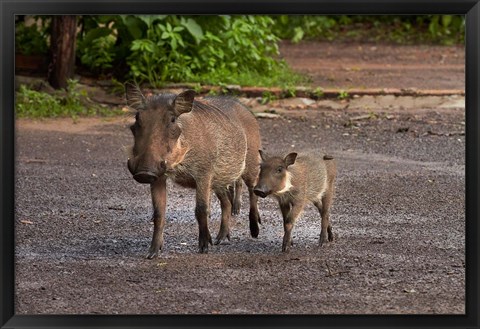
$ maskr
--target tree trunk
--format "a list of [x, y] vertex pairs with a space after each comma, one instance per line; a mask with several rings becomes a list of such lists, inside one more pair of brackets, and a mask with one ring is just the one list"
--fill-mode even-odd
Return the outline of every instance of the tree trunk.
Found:
[[51, 86], [57, 89], [62, 88], [66, 89], [68, 79], [73, 78], [74, 74], [75, 54], [76, 32], [76, 16], [63, 16], [53, 16], [52, 21], [52, 27], [50, 53], [50, 62], [48, 72], [48, 80]]

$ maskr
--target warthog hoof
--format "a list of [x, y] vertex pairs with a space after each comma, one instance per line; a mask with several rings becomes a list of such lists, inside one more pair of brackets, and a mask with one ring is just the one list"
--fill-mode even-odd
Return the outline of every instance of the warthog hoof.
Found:
[[282, 252], [289, 252], [291, 247], [294, 244], [290, 242], [284, 242], [282, 245]]
[[320, 236], [319, 243], [320, 247], [321, 247], [329, 241], [333, 241], [333, 235], [329, 234], [328, 233], [328, 237], [327, 234], [322, 232]]
[[253, 238], [257, 238], [259, 234], [259, 227], [257, 222], [250, 222], [250, 229], [251, 235]]
[[208, 244], [213, 245], [212, 243], [212, 239], [209, 233], [208, 234], [206, 237], [200, 237], [199, 242], [199, 253], [208, 253]]
[[226, 231], [220, 231], [217, 236], [216, 238], [215, 245], [217, 245], [219, 244], [226, 239], [228, 239], [229, 242], [230, 240], [230, 233], [225, 230]]
[[234, 215], [238, 215], [240, 213], [241, 203], [238, 201], [234, 201], [232, 205], [232, 209], [231, 214]]
[[159, 249], [155, 250], [151, 248], [150, 248], [146, 257], [148, 259], [152, 259], [158, 257]]
[[257, 224], [261, 223], [259, 213], [258, 215], [258, 211], [255, 211], [251, 210], [249, 215], [249, 219], [250, 225], [249, 224], [251, 235], [253, 238], [257, 238], [259, 234], [259, 225]]

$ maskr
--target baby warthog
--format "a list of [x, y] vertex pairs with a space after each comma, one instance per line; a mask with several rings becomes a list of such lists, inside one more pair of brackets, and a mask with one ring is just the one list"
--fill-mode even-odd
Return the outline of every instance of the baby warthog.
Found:
[[320, 212], [321, 218], [320, 246], [329, 241], [333, 241], [332, 229], [329, 220], [329, 212], [334, 194], [334, 183], [336, 175], [336, 163], [332, 156], [318, 154], [314, 152], [296, 153], [290, 153], [285, 156], [270, 156], [259, 150], [262, 160], [260, 174], [258, 182], [254, 189], [254, 193], [263, 198], [272, 195], [277, 198], [283, 216], [284, 232], [282, 251], [287, 251], [292, 244], [291, 232], [296, 219], [300, 216], [307, 202], [311, 201]]
[[127, 83], [126, 88], [127, 105], [136, 110], [135, 123], [130, 127], [134, 137], [132, 153], [128, 161], [128, 168], [136, 182], [150, 184], [153, 207], [154, 232], [147, 258], [154, 258], [163, 245], [163, 231], [165, 223], [166, 201], [166, 183], [167, 177], [182, 186], [196, 189], [196, 201], [195, 214], [199, 227], [199, 252], [208, 252], [208, 246], [212, 241], [207, 224], [209, 214], [211, 190], [217, 195], [221, 205], [221, 225], [216, 240], [216, 245], [226, 238], [230, 239], [229, 221], [231, 214], [239, 212], [242, 178], [248, 187], [250, 199], [250, 230], [253, 237], [258, 237], [260, 219], [257, 207], [257, 197], [252, 191], [258, 176], [260, 159], [258, 152], [260, 145], [260, 139], [258, 123], [252, 113], [234, 99], [217, 97], [207, 98], [201, 101], [194, 100], [195, 92], [191, 89], [178, 94], [157, 94], [146, 98], [135, 84]]

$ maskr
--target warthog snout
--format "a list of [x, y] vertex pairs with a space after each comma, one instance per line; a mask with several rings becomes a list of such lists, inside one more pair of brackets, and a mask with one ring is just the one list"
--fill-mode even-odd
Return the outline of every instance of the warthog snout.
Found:
[[254, 187], [254, 193], [258, 196], [262, 197], [263, 198], [267, 197], [270, 193], [270, 192], [266, 186], [264, 185], [258, 185]]
[[144, 184], [150, 184], [154, 182], [158, 177], [157, 175], [151, 172], [142, 171], [142, 172], [137, 173], [132, 177], [138, 182]]
[[127, 165], [130, 172], [135, 180], [140, 183], [145, 184], [151, 184], [156, 181], [156, 179], [165, 173], [167, 167], [166, 165], [166, 161], [161, 161], [158, 166], [151, 166], [147, 167], [138, 165], [138, 163], [133, 159], [128, 159]]

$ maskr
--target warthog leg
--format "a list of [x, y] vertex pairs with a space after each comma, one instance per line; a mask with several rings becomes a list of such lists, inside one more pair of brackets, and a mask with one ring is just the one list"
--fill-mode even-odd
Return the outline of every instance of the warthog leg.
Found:
[[319, 208], [320, 213], [321, 217], [321, 228], [319, 244], [321, 246], [328, 241], [334, 241], [334, 236], [333, 236], [331, 224], [329, 219], [330, 209], [333, 199], [333, 186], [331, 191], [323, 196], [321, 203], [322, 204], [321, 209]]
[[199, 253], [208, 253], [208, 244], [212, 245], [212, 239], [208, 227], [208, 219], [210, 208], [211, 182], [211, 178], [209, 177], [197, 181], [196, 192], [196, 201], [195, 214], [199, 227]]
[[241, 205], [241, 196], [243, 185], [242, 180], [240, 179], [236, 181], [234, 185], [229, 188], [229, 198], [232, 205], [231, 212], [232, 215], [237, 215], [240, 213]]
[[153, 236], [150, 248], [147, 255], [147, 259], [152, 259], [158, 255], [159, 250], [161, 250], [163, 246], [163, 232], [165, 223], [166, 201], [167, 196], [166, 193], [166, 176], [161, 176], [163, 177], [158, 178], [155, 182], [151, 184], [151, 190], [152, 202], [154, 210], [153, 219], [154, 225], [154, 229]]
[[280, 203], [280, 206], [282, 213], [284, 225], [284, 235], [282, 247], [282, 252], [287, 252], [292, 244], [293, 245], [292, 241], [291, 234], [294, 224], [296, 220], [300, 215], [304, 207], [304, 203], [299, 202], [291, 205], [287, 204]]
[[215, 192], [217, 196], [220, 201], [221, 207], [221, 223], [219, 232], [216, 238], [215, 245], [217, 245], [221, 242], [226, 238], [230, 241], [230, 229], [229, 225], [232, 209], [232, 205], [229, 196], [228, 190], [223, 191], [217, 191]]

